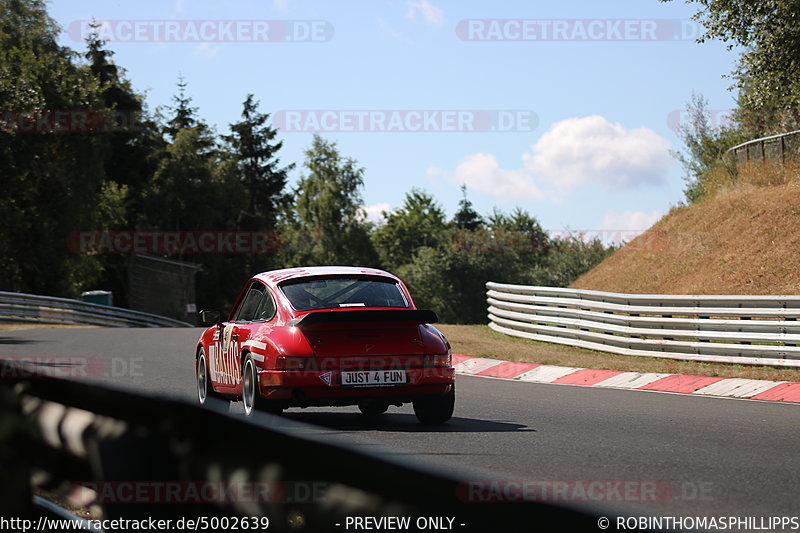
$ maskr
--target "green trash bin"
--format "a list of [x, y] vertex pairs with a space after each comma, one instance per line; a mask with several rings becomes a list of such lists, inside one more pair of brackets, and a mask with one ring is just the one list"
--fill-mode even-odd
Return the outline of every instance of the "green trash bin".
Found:
[[81, 294], [81, 300], [85, 302], [102, 305], [109, 306], [113, 306], [113, 294], [111, 291], [97, 290], [87, 291]]

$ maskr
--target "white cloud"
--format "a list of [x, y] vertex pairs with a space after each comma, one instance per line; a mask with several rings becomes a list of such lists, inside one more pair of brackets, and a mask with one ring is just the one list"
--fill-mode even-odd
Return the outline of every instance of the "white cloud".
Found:
[[453, 174], [454, 181], [460, 184], [466, 184], [469, 189], [478, 191], [493, 196], [513, 198], [541, 199], [542, 194], [528, 174], [523, 170], [509, 171], [501, 168], [495, 156], [491, 154], [478, 153], [467, 156], [456, 168]]
[[444, 14], [442, 9], [432, 4], [427, 0], [420, 0], [418, 1], [412, 1], [407, 3], [408, 7], [407, 18], [415, 19], [418, 14], [420, 14], [427, 24], [441, 25], [444, 20]]
[[662, 213], [656, 210], [649, 213], [642, 211], [611, 212], [605, 215], [602, 224], [602, 228], [607, 230], [634, 231], [642, 231], [648, 229], [662, 217]]
[[445, 175], [458, 184], [466, 183], [468, 187], [495, 197], [510, 199], [520, 198], [561, 200], [565, 194], [578, 187], [594, 184], [613, 189], [634, 188], [640, 185], [659, 185], [667, 182], [669, 169], [673, 163], [669, 150], [669, 141], [647, 128], [628, 129], [599, 115], [580, 118], [570, 118], [552, 125], [527, 152], [523, 153], [521, 169], [503, 169], [493, 154], [482, 153], [472, 154], [464, 158], [452, 173], [445, 173], [432, 165], [427, 172], [429, 178]]
[[217, 56], [220, 49], [221, 49], [221, 45], [213, 45], [207, 42], [202, 42], [204, 43], [197, 44], [194, 48], [196, 54], [202, 55], [209, 59], [213, 59]]
[[284, 12], [288, 11], [288, 6], [289, 0], [273, 0], [272, 4], [272, 8], [276, 11]]
[[669, 142], [650, 129], [642, 127], [628, 130], [618, 123], [613, 123], [598, 115], [581, 118], [570, 118], [554, 124], [533, 146], [532, 152], [522, 156], [527, 170], [561, 190], [569, 190], [581, 185], [595, 183], [613, 187], [625, 188], [642, 184], [664, 184], [668, 178], [668, 170], [672, 163]]
[[390, 212], [390, 204], [386, 202], [368, 205], [365, 205], [362, 209], [363, 214], [368, 221], [376, 224], [380, 224], [385, 220], [383, 216], [383, 211]]
[[442, 176], [443, 172], [441, 168], [435, 165], [429, 165], [426, 170], [426, 177], [430, 180], [434, 180]]

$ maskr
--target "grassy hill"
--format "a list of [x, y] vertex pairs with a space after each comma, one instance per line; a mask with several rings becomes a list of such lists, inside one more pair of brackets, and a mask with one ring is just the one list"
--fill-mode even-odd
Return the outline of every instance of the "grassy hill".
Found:
[[689, 294], [800, 294], [800, 185], [794, 184], [765, 187], [746, 186], [720, 192], [713, 198], [698, 204], [674, 209], [651, 228], [575, 281], [571, 287], [615, 292]]

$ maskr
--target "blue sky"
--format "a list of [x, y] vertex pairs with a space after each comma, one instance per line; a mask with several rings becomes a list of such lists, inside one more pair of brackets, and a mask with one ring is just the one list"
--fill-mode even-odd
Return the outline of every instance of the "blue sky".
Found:
[[[108, 20], [116, 62], [125, 68], [136, 89], [146, 93], [150, 109], [170, 103], [179, 74], [184, 77], [201, 117], [221, 132], [238, 119], [246, 93], [254, 93], [264, 112], [333, 118], [323, 136], [337, 142], [342, 154], [356, 159], [366, 168], [364, 198], [371, 214], [400, 206], [407, 191], [416, 186], [434, 194], [450, 216], [458, 206], [460, 183], [467, 183], [473, 205], [484, 215], [496, 207], [508, 211], [518, 206], [537, 216], [545, 228], [553, 230], [632, 230], [645, 228], [682, 199], [682, 170], [668, 152], [682, 147], [675, 131], [676, 117], [694, 91], [708, 98], [710, 109], [727, 110], [735, 104], [728, 75], [738, 55], [717, 42], [694, 43], [698, 28], [689, 20], [697, 6], [652, 0], [578, 1], [373, 0], [369, 1], [289, 0], [184, 0], [128, 2], [103, 0], [51, 0], [49, 11], [64, 29], [61, 43], [82, 51], [79, 20]], [[427, 131], [435, 121], [411, 131], [383, 131], [368, 122], [378, 115], [406, 120], [415, 112], [465, 112], [463, 126], [452, 131]], [[283, 162], [301, 162], [315, 123], [303, 120], [283, 133]], [[211, 30], [196, 40], [188, 33], [174, 34], [169, 42], [157, 41], [152, 21], [178, 21], [197, 30], [205, 22]], [[473, 127], [505, 110], [528, 122], [510, 122], [512, 132]], [[215, 37], [219, 23], [232, 20], [243, 21], [244, 28], [224, 43]], [[277, 41], [281, 28], [293, 28], [295, 40], [309, 27], [316, 33], [310, 41]], [[347, 121], [352, 111], [368, 111], [366, 126], [355, 132]], [[268, 42], [253, 41], [257, 21], [269, 21]], [[146, 27], [138, 39], [122, 31], [135, 25]], [[629, 20], [630, 33], [626, 34], [616, 19]], [[516, 39], [525, 23], [528, 40]], [[466, 40], [465, 27], [473, 28], [472, 40]], [[292, 182], [304, 171], [299, 163]]]

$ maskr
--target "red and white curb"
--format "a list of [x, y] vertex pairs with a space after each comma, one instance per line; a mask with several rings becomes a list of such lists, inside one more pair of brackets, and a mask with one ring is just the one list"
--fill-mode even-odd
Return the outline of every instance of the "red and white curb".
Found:
[[453, 355], [453, 363], [457, 373], [471, 375], [529, 382], [561, 384], [680, 393], [699, 395], [800, 403], [800, 382], [773, 381], [702, 376], [681, 374], [643, 373], [543, 365], [498, 360], [460, 355]]

